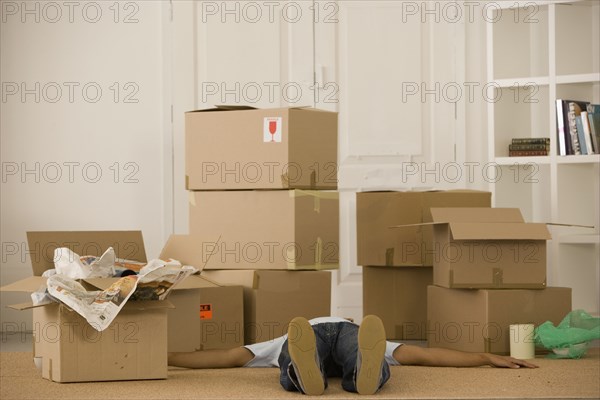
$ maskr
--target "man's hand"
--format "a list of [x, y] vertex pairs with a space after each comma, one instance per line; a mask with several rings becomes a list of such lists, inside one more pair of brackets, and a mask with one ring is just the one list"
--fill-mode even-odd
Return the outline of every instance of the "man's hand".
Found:
[[531, 368], [538, 368], [538, 366], [529, 362], [511, 357], [491, 354], [486, 354], [488, 361], [489, 365], [496, 367], [513, 368], [518, 368], [522, 367]]
[[489, 353], [472, 353], [440, 348], [424, 348], [417, 346], [403, 344], [395, 349], [393, 356], [400, 364], [405, 365], [439, 366], [448, 367], [467, 367], [484, 366], [488, 365], [493, 367], [516, 368], [526, 367], [527, 368], [537, 368], [538, 366], [523, 360], [505, 356], [496, 355]]

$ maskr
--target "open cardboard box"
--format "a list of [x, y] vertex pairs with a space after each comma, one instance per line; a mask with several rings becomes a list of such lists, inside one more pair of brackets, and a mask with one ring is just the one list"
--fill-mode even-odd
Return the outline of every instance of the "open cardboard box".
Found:
[[245, 106], [219, 106], [213, 109], [190, 111], [185, 114], [186, 143], [185, 150], [186, 190], [286, 189], [298, 188], [335, 190], [337, 186], [337, 160], [338, 128], [337, 113], [313, 108], [286, 108], [256, 109]]
[[433, 284], [447, 288], [494, 289], [541, 289], [546, 287], [546, 242], [551, 236], [545, 223], [526, 223], [518, 209], [514, 208], [431, 208], [432, 222], [412, 225], [395, 226], [398, 230], [419, 225], [434, 225], [433, 256]]
[[[165, 379], [167, 375], [167, 352], [168, 312], [173, 306], [169, 300], [159, 301], [129, 301], [106, 330], [98, 332], [81, 316], [63, 304], [56, 303], [35, 307], [30, 303], [14, 305], [15, 309], [33, 308], [34, 344], [34, 356], [41, 361], [42, 377], [58, 382], [105, 381], [112, 380]], [[63, 231], [59, 232], [27, 232], [28, 243], [31, 254], [33, 276], [3, 287], [1, 291], [14, 291], [33, 292], [44, 286], [46, 279], [41, 276], [44, 271], [54, 268], [54, 250], [58, 247], [68, 247], [78, 254], [99, 256], [109, 247], [113, 247], [117, 257], [142, 262], [147, 262], [141, 231]], [[161, 253], [161, 258], [173, 258], [185, 265], [200, 266], [205, 258], [201, 253], [202, 249], [189, 245], [202, 239], [179, 235], [172, 235]], [[193, 276], [194, 280], [186, 280], [181, 292], [208, 287], [217, 288], [221, 286], [198, 276]], [[93, 278], [81, 280], [82, 284], [92, 290], [103, 290], [119, 278]], [[193, 333], [195, 324], [190, 319], [188, 326]], [[241, 293], [237, 300], [241, 302]], [[192, 343], [194, 338], [187, 338]], [[201, 339], [199, 334], [196, 341]]]
[[389, 229], [390, 226], [397, 225], [417, 224], [432, 222], [430, 208], [435, 207], [491, 207], [491, 192], [468, 190], [447, 190], [443, 191], [376, 191], [360, 192], [356, 194], [357, 244], [357, 264], [363, 266], [386, 266], [390, 267], [405, 266], [433, 266], [432, 242], [433, 238], [433, 227], [426, 225], [416, 225], [398, 230]]

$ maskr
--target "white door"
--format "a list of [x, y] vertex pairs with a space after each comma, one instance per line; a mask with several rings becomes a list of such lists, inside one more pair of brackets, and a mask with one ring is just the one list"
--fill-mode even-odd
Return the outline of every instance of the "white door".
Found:
[[442, 22], [426, 23], [410, 8], [415, 2], [351, 1], [222, 2], [173, 2], [173, 40], [174, 210], [174, 232], [188, 232], [188, 196], [184, 186], [184, 111], [222, 104], [241, 104], [265, 107], [292, 105], [310, 105], [339, 112], [339, 185], [341, 194], [340, 253], [340, 270], [335, 272], [333, 282], [332, 315], [362, 319], [362, 271], [356, 264], [355, 192], [370, 188], [444, 187], [443, 183], [422, 182], [417, 174], [398, 174], [405, 163], [441, 163], [455, 159], [455, 145], [456, 105], [449, 101], [439, 101], [441, 90], [435, 97], [436, 83], [454, 82], [456, 59], [460, 59], [462, 53], [453, 46], [454, 26]]
[[[448, 183], [426, 171], [456, 160], [455, 144], [462, 139], [456, 136], [458, 98], [448, 89], [456, 85], [457, 61], [461, 59], [464, 50], [455, 36], [456, 26], [448, 19], [425, 14], [425, 2], [379, 1], [320, 1], [315, 3], [315, 10], [319, 13], [315, 17], [315, 68], [323, 94], [318, 100], [316, 107], [339, 111], [339, 184], [341, 204], [340, 270], [335, 273], [334, 280], [332, 314], [344, 317], [351, 317], [358, 321], [362, 320], [362, 271], [356, 261], [356, 191], [379, 189], [444, 188]], [[334, 88], [335, 96], [326, 95]]]
[[287, 106], [314, 106], [313, 73], [313, 21], [310, 1], [256, 2], [174, 1], [173, 6], [173, 94], [174, 156], [173, 165], [174, 187], [174, 232], [179, 233], [188, 233], [188, 196], [184, 186], [184, 113], [191, 110], [209, 108], [219, 105], [247, 105], [260, 108]]

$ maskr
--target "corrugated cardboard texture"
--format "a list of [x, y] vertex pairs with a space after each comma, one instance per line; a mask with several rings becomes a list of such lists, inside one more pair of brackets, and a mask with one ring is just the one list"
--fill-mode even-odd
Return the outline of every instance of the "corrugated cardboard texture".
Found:
[[219, 269], [270, 269], [309, 270], [334, 269], [338, 267], [339, 247], [339, 201], [337, 192], [286, 190], [271, 191], [202, 191], [190, 193], [194, 200], [190, 205], [190, 233], [205, 235], [209, 233], [220, 238], [218, 243], [206, 243], [202, 245], [211, 247], [213, 253], [204, 268], [208, 270]]
[[432, 267], [374, 267], [368, 266], [363, 268], [363, 315], [376, 314], [382, 319], [386, 332], [386, 339], [413, 340], [426, 340], [427, 304], [427, 286], [433, 282], [433, 274]]
[[365, 266], [402, 266], [433, 265], [433, 228], [429, 226], [406, 227], [401, 229], [390, 229], [391, 226], [432, 222], [431, 207], [491, 207], [491, 193], [466, 190], [456, 190], [454, 191], [408, 192], [367, 192], [357, 193], [357, 250], [358, 264]]
[[168, 352], [180, 352], [215, 349], [226, 349], [244, 345], [244, 317], [243, 288], [239, 286], [217, 286], [211, 287], [183, 289], [175, 290], [168, 299], [175, 305], [175, 309], [170, 309], [168, 313]]
[[524, 220], [519, 210], [515, 208], [492, 208], [488, 209], [466, 208], [455, 208], [451, 206], [444, 206], [444, 208], [439, 208], [435, 207], [431, 209], [432, 220], [436, 222], [470, 222], [485, 223], [490, 222], [523, 223]]
[[[302, 188], [309, 189], [337, 189], [337, 113], [305, 108], [297, 109], [279, 108], [277, 109], [264, 109], [219, 111], [189, 112], [185, 114], [186, 132], [186, 182], [188, 190], [272, 189]], [[281, 118], [281, 142], [264, 141], [265, 118]]]
[[[523, 220], [519, 209], [431, 208], [434, 222], [439, 223], [434, 226], [434, 284], [449, 288], [543, 289], [546, 285], [546, 240], [551, 237], [545, 224], [534, 224], [518, 222]], [[468, 222], [457, 222], [464, 217]]]
[[54, 250], [58, 247], [67, 247], [80, 256], [88, 255], [101, 256], [109, 247], [113, 247], [118, 258], [133, 260], [143, 262], [147, 262], [145, 249], [141, 231], [45, 231], [43, 232], [27, 232], [28, 243], [34, 276], [41, 276], [45, 270], [54, 269]]
[[199, 235], [174, 235], [170, 236], [162, 250], [159, 258], [165, 260], [169, 258], [175, 259], [183, 265], [192, 266], [201, 271], [212, 255], [213, 247], [202, 244], [211, 243], [217, 243], [219, 237], [213, 234]]
[[508, 354], [510, 350], [509, 345], [509, 324], [533, 323], [537, 326], [548, 320], [557, 325], [571, 309], [571, 288], [552, 287], [541, 290], [464, 290], [450, 289], [434, 286], [428, 286], [428, 317], [429, 325], [427, 330], [428, 346], [433, 347], [441, 347], [470, 352], [491, 352], [497, 354]]
[[215, 271], [205, 270], [202, 274], [215, 281], [228, 284], [244, 284], [244, 323], [245, 343], [249, 344], [273, 339], [287, 333], [287, 327], [290, 320], [297, 316], [303, 316], [307, 319], [331, 315], [331, 273], [327, 271], [270, 271], [266, 270], [246, 271], [227, 270]]
[[57, 382], [75, 382], [146, 379], [167, 379], [167, 350], [166, 346], [167, 320], [166, 308], [147, 309], [142, 313], [124, 308], [105, 331], [97, 332], [79, 315], [63, 306], [57, 304], [34, 309], [33, 316], [35, 355], [42, 357], [42, 377]]

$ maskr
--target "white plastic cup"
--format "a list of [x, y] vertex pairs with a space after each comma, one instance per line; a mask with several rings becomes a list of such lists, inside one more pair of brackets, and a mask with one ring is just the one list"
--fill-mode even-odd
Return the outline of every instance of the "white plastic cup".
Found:
[[535, 358], [534, 329], [534, 324], [515, 324], [510, 326], [510, 356], [514, 358], [527, 360]]

